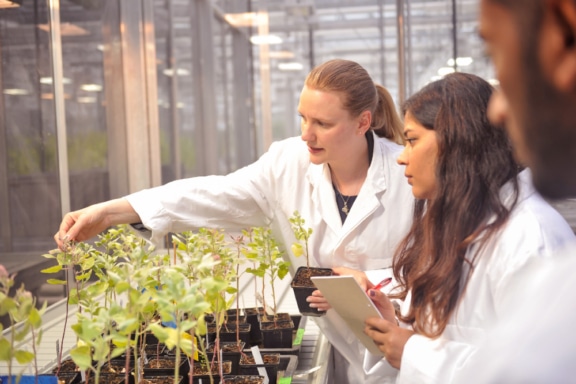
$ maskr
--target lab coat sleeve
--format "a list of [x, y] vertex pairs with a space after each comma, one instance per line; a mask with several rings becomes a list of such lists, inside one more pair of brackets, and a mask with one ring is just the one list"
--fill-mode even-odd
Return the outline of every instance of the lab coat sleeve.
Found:
[[[375, 372], [385, 372], [388, 377], [397, 377], [399, 370], [393, 367], [389, 364], [385, 358], [379, 355], [375, 355], [367, 350], [364, 356], [363, 365], [363, 369], [367, 375], [373, 374]], [[400, 327], [405, 328], [412, 328], [408, 325], [403, 323], [399, 323]]]
[[175, 181], [159, 187], [144, 190], [127, 196], [126, 198], [139, 215], [144, 226], [152, 231], [151, 238], [153, 243], [160, 244], [164, 235], [170, 232], [179, 232], [206, 227], [215, 227], [230, 230], [239, 230], [254, 226], [269, 225], [275, 204], [275, 178], [287, 161], [298, 161], [298, 157], [281, 156], [289, 149], [296, 152], [290, 145], [294, 145], [294, 140], [272, 144], [269, 151], [264, 154], [254, 163], [227, 175], [217, 175], [189, 178]]
[[469, 344], [441, 338], [433, 339], [420, 335], [416, 334], [410, 337], [404, 348], [399, 375], [396, 383], [449, 383], [453, 381], [454, 374], [462, 368], [473, 354], [476, 348]]
[[416, 384], [429, 383], [452, 383], [453, 375], [466, 365], [467, 360], [473, 355], [475, 348], [468, 344], [453, 341], [449, 341], [441, 338], [436, 339], [432, 339], [419, 335], [415, 334], [408, 339], [404, 349], [400, 370], [395, 369], [387, 362], [385, 358], [367, 352], [364, 359], [364, 370], [369, 375], [372, 371], [383, 370], [386, 366], [385, 370], [391, 373], [397, 373], [396, 383]]

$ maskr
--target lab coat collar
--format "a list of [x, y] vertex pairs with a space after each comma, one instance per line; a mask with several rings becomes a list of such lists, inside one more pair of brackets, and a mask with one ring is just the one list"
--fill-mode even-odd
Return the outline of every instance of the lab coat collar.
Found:
[[[527, 168], [526, 168], [517, 175], [519, 190], [518, 196], [516, 201], [516, 205], [527, 199], [534, 194], [537, 193], [532, 183], [531, 171]], [[511, 180], [502, 186], [499, 193], [500, 199], [509, 210], [514, 202], [514, 191]], [[479, 244], [484, 237], [481, 235], [473, 240], [472, 244]], [[496, 215], [492, 214], [488, 220], [489, 225], [496, 220]]]
[[[517, 178], [519, 187], [519, 192], [517, 202], [518, 203], [526, 199], [535, 193], [536, 193], [535, 189], [532, 183], [532, 177], [530, 169], [526, 168], [518, 174]], [[500, 196], [501, 200], [506, 206], [510, 208], [513, 202], [514, 197], [513, 190], [511, 182], [507, 182], [500, 190]]]
[[[347, 233], [355, 228], [368, 216], [381, 205], [380, 196], [387, 188], [386, 169], [390, 166], [385, 163], [386, 154], [384, 153], [385, 147], [379, 138], [372, 132], [374, 136], [374, 149], [370, 166], [368, 170], [366, 179], [361, 189], [352, 209], [344, 224], [344, 228]], [[318, 165], [310, 164], [306, 176], [312, 187], [312, 195], [311, 197], [315, 207], [318, 207], [326, 223], [333, 231], [338, 232], [343, 229], [337, 206], [335, 193], [333, 189], [329, 166], [325, 164]]]

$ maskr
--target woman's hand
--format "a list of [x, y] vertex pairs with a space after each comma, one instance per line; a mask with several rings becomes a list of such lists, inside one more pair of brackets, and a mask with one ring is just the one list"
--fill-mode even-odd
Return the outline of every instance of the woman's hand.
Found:
[[379, 349], [384, 355], [389, 364], [398, 369], [400, 368], [401, 361], [404, 347], [409, 338], [415, 333], [411, 330], [402, 328], [398, 326], [395, 315], [394, 307], [386, 295], [379, 291], [370, 289], [369, 293], [372, 300], [380, 311], [384, 318], [379, 318], [373, 317], [366, 320], [364, 332], [372, 339]]
[[397, 323], [396, 316], [396, 312], [395, 308], [393, 304], [387, 296], [387, 295], [378, 290], [369, 289], [367, 293], [372, 300], [379, 311], [383, 318], [390, 322]]
[[[345, 267], [336, 267], [332, 269], [335, 275], [346, 275], [353, 276], [357, 280], [361, 287], [365, 290], [370, 287], [373, 286], [366, 276], [364, 272]], [[315, 290], [311, 295], [307, 297], [307, 302], [310, 303], [310, 307], [318, 309], [320, 311], [326, 311], [332, 307], [330, 305], [319, 290]]]
[[331, 308], [331, 307], [327, 301], [319, 290], [316, 290], [312, 292], [311, 296], [308, 296], [306, 300], [311, 308], [315, 308], [320, 311], [326, 311]]
[[345, 276], [353, 276], [355, 279], [363, 289], [365, 291], [373, 286], [364, 272], [345, 267], [335, 267], [331, 269], [336, 275]]
[[127, 200], [123, 199], [117, 199], [93, 205], [77, 211], [71, 212], [65, 215], [60, 225], [59, 231], [53, 236], [59, 248], [64, 250], [67, 243], [71, 241], [85, 241], [95, 236], [113, 225], [135, 223], [140, 221], [139, 217]]

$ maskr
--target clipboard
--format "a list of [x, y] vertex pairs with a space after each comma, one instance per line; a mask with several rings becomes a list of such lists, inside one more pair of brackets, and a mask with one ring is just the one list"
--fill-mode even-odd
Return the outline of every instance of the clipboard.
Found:
[[355, 279], [351, 276], [312, 276], [311, 279], [315, 285], [321, 292], [331, 306], [342, 318], [355, 335], [360, 341], [372, 354], [382, 356], [383, 354], [374, 343], [373, 340], [364, 333], [365, 321], [368, 317], [382, 317], [375, 305]]

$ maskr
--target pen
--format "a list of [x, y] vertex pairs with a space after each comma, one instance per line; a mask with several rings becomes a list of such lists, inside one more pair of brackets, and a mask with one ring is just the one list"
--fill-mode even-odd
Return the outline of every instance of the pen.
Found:
[[379, 290], [381, 289], [387, 285], [392, 281], [392, 277], [387, 277], [389, 278], [386, 278], [380, 282], [375, 286], [371, 289], [374, 290]]

